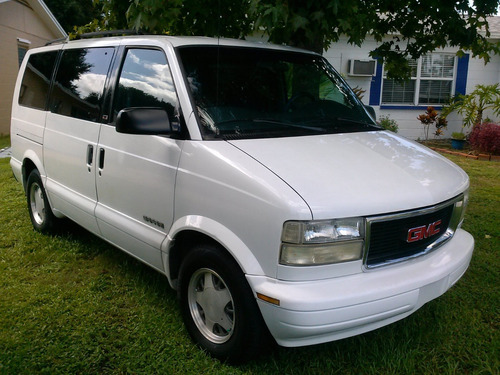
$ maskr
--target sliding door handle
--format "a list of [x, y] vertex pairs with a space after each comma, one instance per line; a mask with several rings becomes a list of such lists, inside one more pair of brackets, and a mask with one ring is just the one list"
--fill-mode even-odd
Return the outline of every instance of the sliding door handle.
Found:
[[93, 158], [94, 152], [93, 154], [94, 149], [93, 145], [90, 145], [89, 143], [87, 150], [87, 167], [89, 172], [90, 172], [92, 167], [93, 162]]

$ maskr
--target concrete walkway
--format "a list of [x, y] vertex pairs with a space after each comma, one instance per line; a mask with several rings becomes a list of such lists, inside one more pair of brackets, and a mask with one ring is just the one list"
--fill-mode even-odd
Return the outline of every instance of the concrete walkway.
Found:
[[6, 148], [4, 149], [0, 149], [0, 158], [6, 158], [11, 156], [11, 150], [10, 148]]

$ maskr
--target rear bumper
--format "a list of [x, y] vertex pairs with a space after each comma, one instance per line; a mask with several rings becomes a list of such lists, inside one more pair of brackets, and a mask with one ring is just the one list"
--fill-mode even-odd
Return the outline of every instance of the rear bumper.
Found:
[[384, 326], [408, 316], [427, 302], [443, 294], [461, 277], [469, 266], [474, 246], [474, 240], [470, 234], [459, 229], [452, 239], [433, 253], [400, 264], [352, 275], [323, 280], [296, 282], [288, 282], [264, 277], [247, 275], [248, 280], [254, 291], [280, 300], [280, 307], [258, 299], [259, 307], [270, 331], [278, 343], [283, 346], [300, 346], [322, 343], [356, 335]]

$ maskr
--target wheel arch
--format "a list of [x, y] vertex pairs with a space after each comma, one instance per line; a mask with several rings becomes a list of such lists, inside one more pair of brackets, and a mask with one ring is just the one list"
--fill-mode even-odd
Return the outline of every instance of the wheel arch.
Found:
[[30, 174], [36, 168], [40, 174], [40, 175], [45, 186], [45, 172], [42, 161], [41, 161], [36, 153], [28, 150], [24, 156], [22, 162], [22, 182], [25, 192], [27, 188], [27, 181]]
[[29, 176], [34, 169], [38, 170], [42, 181], [42, 184], [46, 192], [46, 197], [49, 203], [50, 208], [53, 214], [58, 218], [64, 218], [65, 216], [61, 213], [54, 209], [50, 195], [46, 187], [46, 177], [45, 170], [41, 161], [36, 153], [28, 151], [24, 157], [22, 163], [21, 171], [22, 175], [22, 180], [23, 188], [26, 195], [27, 193], [27, 183]]
[[27, 158], [28, 159], [24, 159], [22, 166], [22, 182], [25, 192], [27, 191], [27, 181], [29, 176], [34, 169], [39, 170], [35, 164], [31, 159]]
[[244, 274], [252, 274], [263, 275], [264, 271], [251, 251], [236, 235], [227, 228], [221, 224], [208, 218], [195, 216], [189, 216], [177, 221], [174, 225], [162, 247], [162, 252], [165, 272], [172, 287], [176, 289], [179, 272], [182, 262], [185, 257], [196, 245], [205, 244], [209, 244], [217, 246], [224, 254], [231, 258], [237, 263]]

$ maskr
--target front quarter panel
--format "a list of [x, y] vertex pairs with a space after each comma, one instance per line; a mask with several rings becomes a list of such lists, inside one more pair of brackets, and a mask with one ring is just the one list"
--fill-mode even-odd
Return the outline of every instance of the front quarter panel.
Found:
[[299, 195], [274, 174], [255, 160], [225, 141], [187, 141], [183, 151], [177, 175], [175, 207], [176, 225], [172, 229], [177, 232], [183, 229], [193, 229], [208, 234], [215, 239], [230, 252], [246, 274], [258, 274], [276, 277], [282, 228], [284, 221], [292, 219], [299, 220], [310, 220], [312, 216], [309, 208]]

